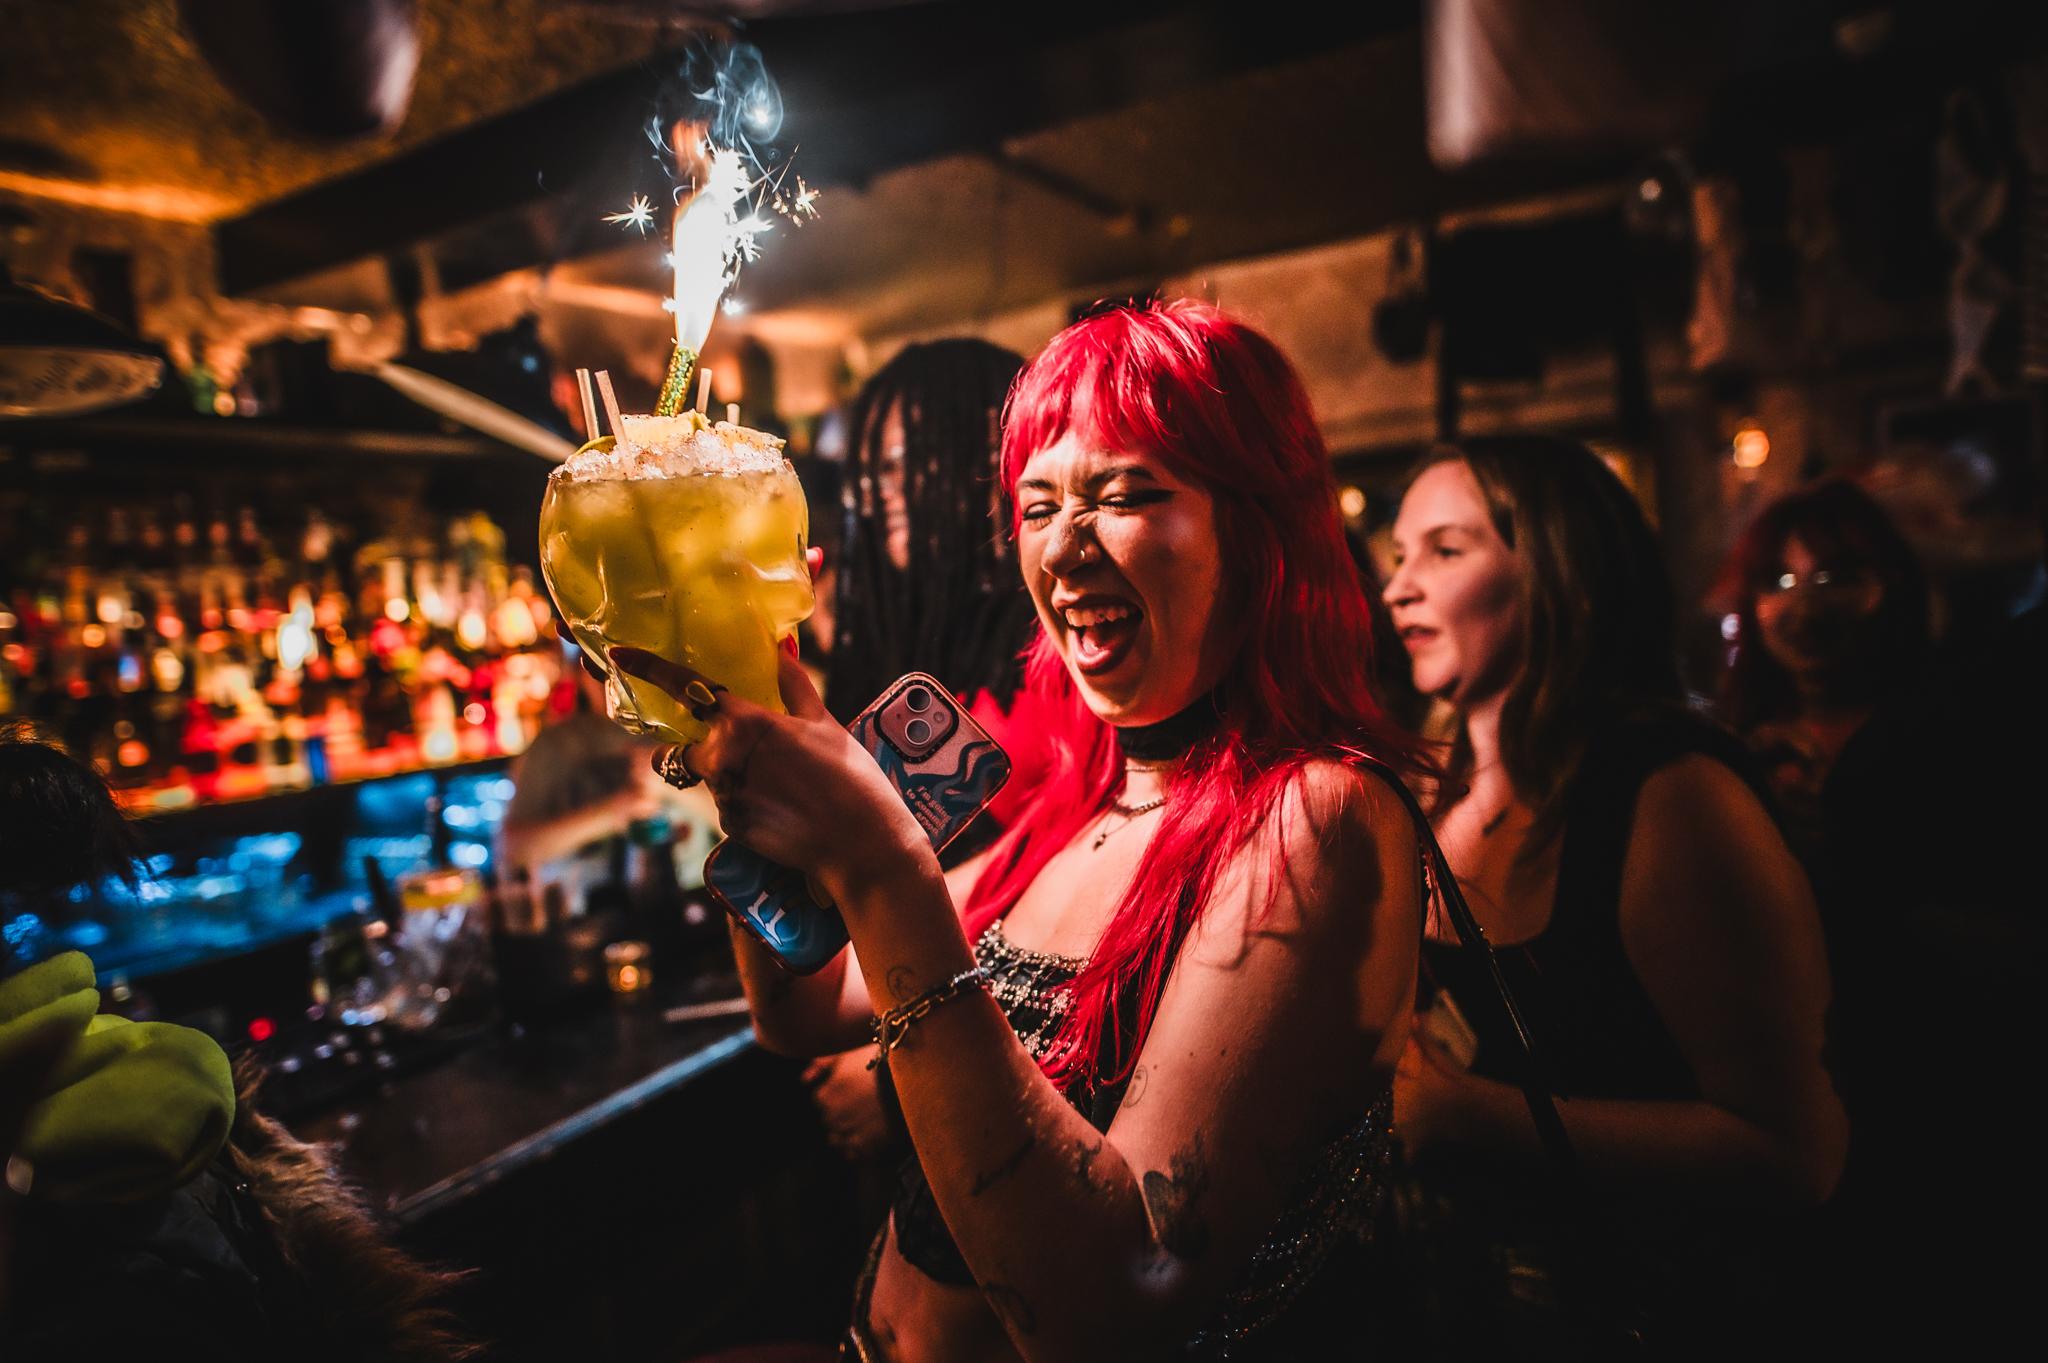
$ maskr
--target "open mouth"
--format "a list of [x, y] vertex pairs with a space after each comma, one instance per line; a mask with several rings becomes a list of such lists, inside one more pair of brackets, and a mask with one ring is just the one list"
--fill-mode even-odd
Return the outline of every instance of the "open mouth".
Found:
[[1399, 629], [1399, 636], [1405, 646], [1412, 651], [1435, 639], [1440, 632], [1435, 629], [1419, 625], [1410, 625]]
[[1074, 640], [1073, 659], [1080, 671], [1087, 675], [1096, 675], [1114, 670], [1127, 656], [1136, 638], [1143, 612], [1128, 602], [1098, 600], [1062, 607], [1059, 612]]

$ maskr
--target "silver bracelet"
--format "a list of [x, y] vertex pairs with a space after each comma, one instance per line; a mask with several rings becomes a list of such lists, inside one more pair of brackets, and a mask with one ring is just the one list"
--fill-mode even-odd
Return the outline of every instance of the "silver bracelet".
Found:
[[957, 997], [970, 985], [984, 985], [991, 973], [986, 965], [977, 965], [960, 972], [945, 982], [923, 992], [909, 1002], [879, 1014], [870, 1024], [871, 1038], [877, 1046], [877, 1053], [867, 1064], [869, 1071], [877, 1068], [885, 1055], [900, 1045], [913, 1025], [940, 1005]]

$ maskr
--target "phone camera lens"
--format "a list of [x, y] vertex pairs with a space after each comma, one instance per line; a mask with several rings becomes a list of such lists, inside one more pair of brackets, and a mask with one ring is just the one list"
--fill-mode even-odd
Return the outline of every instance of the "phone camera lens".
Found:
[[913, 686], [905, 692], [904, 700], [907, 708], [914, 712], [922, 712], [931, 707], [932, 696], [929, 690], [922, 686]]
[[904, 732], [906, 737], [912, 744], [920, 746], [930, 741], [932, 733], [931, 725], [923, 719], [912, 719], [906, 723]]

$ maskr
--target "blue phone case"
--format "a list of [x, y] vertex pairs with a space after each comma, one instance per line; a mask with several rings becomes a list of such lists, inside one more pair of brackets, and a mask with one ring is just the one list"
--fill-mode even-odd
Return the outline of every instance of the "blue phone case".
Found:
[[[935, 851], [943, 848], [986, 807], [1010, 776], [1011, 764], [1006, 754], [938, 682], [924, 673], [910, 673], [899, 679], [849, 724], [849, 730], [874, 759], [926, 832]], [[716, 847], [704, 865], [705, 884], [732, 915], [794, 973], [811, 974], [829, 962], [849, 941], [843, 921], [822, 890], [801, 873], [771, 861], [730, 840]], [[929, 742], [915, 741], [919, 722], [928, 725]], [[910, 705], [922, 691], [928, 703], [920, 709]]]

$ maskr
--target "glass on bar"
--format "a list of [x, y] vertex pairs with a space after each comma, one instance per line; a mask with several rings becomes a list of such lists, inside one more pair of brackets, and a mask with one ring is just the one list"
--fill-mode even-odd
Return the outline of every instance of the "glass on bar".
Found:
[[610, 943], [604, 949], [607, 984], [612, 993], [623, 996], [637, 994], [651, 987], [653, 980], [650, 949], [646, 942], [626, 940]]

